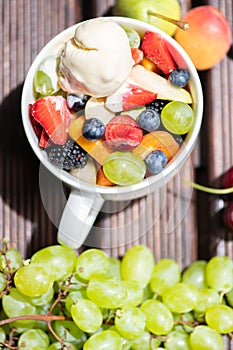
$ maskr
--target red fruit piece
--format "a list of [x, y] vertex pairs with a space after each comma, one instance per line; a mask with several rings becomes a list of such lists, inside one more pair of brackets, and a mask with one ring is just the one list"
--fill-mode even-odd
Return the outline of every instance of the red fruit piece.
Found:
[[38, 139], [42, 136], [41, 135], [43, 129], [41, 125], [35, 120], [32, 114], [32, 108], [33, 104], [29, 104], [28, 109], [29, 117], [34, 131]]
[[39, 147], [43, 149], [47, 147], [51, 144], [49, 137], [47, 134], [44, 129], [42, 129], [42, 133], [41, 134], [39, 143]]
[[111, 95], [107, 97], [105, 103], [107, 108], [115, 112], [126, 111], [135, 108], [139, 106], [143, 106], [151, 102], [157, 98], [157, 93], [152, 92], [144, 89], [135, 83], [132, 83], [127, 81], [117, 90]]
[[67, 141], [68, 133], [68, 126], [71, 119], [71, 114], [67, 106], [66, 99], [61, 96], [46, 96], [35, 101], [31, 108], [32, 115], [36, 121], [40, 123], [49, 137], [54, 143], [62, 145]]
[[233, 231], [233, 202], [231, 202], [224, 208], [223, 213], [223, 220], [226, 227]]
[[120, 151], [129, 151], [133, 149], [139, 145], [143, 137], [143, 133], [141, 129], [135, 120], [131, 117], [127, 115], [118, 115], [111, 119], [111, 121], [106, 125], [105, 134], [105, 138], [106, 142], [109, 147], [114, 148]]
[[131, 48], [132, 57], [133, 61], [133, 65], [140, 64], [142, 62], [144, 55], [143, 51], [138, 48]]
[[233, 187], [233, 167], [232, 167], [225, 173], [224, 174], [222, 178], [222, 184], [224, 188], [228, 188]]
[[175, 64], [163, 38], [157, 33], [156, 33], [148, 31], [143, 36], [141, 48], [147, 58], [158, 66], [158, 67], [165, 75], [169, 75], [169, 74], [173, 69], [177, 68]]

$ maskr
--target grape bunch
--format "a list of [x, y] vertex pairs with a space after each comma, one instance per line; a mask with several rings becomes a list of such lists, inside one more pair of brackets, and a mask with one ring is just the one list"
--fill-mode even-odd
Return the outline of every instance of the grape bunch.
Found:
[[224, 350], [223, 335], [233, 333], [233, 262], [228, 256], [215, 256], [210, 261], [199, 260], [194, 262], [182, 272], [175, 260], [167, 258], [156, 262], [150, 249], [143, 245], [132, 246], [122, 258], [109, 257], [104, 251], [93, 248], [87, 249], [78, 256], [71, 248], [58, 245], [48, 246], [34, 253], [29, 260], [24, 260], [19, 252], [3, 241], [0, 258], [0, 294], [1, 298], [0, 325], [0, 349], [47, 350], [65, 349], [70, 350], [102, 350], [106, 349], [117, 350]]

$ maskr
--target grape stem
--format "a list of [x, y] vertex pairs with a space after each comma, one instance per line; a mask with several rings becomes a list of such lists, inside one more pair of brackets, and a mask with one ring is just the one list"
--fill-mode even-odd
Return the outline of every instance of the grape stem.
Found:
[[31, 315], [27, 315], [17, 316], [2, 320], [0, 320], [0, 326], [2, 326], [9, 323], [17, 321], [26, 320], [45, 321], [43, 322], [49, 323], [53, 322], [51, 321], [62, 320], [71, 320], [71, 318], [66, 316], [60, 315], [55, 315], [51, 314], [47, 313], [49, 314]]
[[186, 179], [182, 180], [187, 184], [191, 186], [195, 189], [211, 194], [224, 195], [228, 194], [233, 193], [233, 187], [217, 189], [218, 188], [213, 188], [201, 185]]
[[158, 13], [151, 10], [148, 10], [147, 13], [149, 15], [151, 15], [166, 21], [171, 23], [175, 25], [181, 29], [184, 30], [188, 30], [189, 28], [189, 24], [186, 22], [185, 22], [168, 17]]

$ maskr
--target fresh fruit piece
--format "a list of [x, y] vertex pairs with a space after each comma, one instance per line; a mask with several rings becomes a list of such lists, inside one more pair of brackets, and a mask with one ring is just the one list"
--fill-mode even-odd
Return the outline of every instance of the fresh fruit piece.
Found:
[[106, 177], [103, 170], [103, 167], [101, 166], [98, 171], [97, 174], [97, 180], [96, 184], [100, 186], [114, 186], [115, 184]]
[[141, 128], [148, 132], [154, 131], [158, 129], [160, 126], [160, 116], [154, 109], [146, 108], [139, 116], [137, 120], [138, 123]]
[[131, 308], [127, 308], [125, 309], [123, 308], [118, 314], [117, 312], [114, 319], [115, 321], [115, 326], [118, 332], [123, 338], [132, 340], [141, 336], [145, 328], [146, 322], [146, 318], [143, 312], [139, 309], [135, 307]]
[[60, 87], [58, 83], [57, 66], [57, 57], [55, 56], [49, 56], [44, 59], [40, 64], [35, 74], [33, 84], [34, 82], [34, 87], [35, 91], [41, 95], [42, 95], [46, 96], [51, 95], [59, 91]]
[[228, 229], [233, 230], [233, 202], [231, 202], [227, 204], [223, 211], [223, 221], [225, 225]]
[[97, 173], [95, 164], [94, 160], [90, 157], [88, 157], [87, 160], [87, 162], [84, 168], [76, 168], [71, 170], [70, 173], [71, 175], [75, 177], [79, 180], [92, 184], [96, 184]]
[[133, 61], [133, 65], [140, 64], [142, 62], [144, 55], [143, 51], [138, 48], [131, 48], [132, 57]]
[[167, 49], [165, 40], [162, 38], [160, 34], [149, 31], [146, 31], [142, 39], [142, 43], [141, 48], [145, 56], [154, 63], [158, 66], [158, 67], [165, 75], [169, 75], [169, 74], [172, 70], [176, 69], [176, 66], [172, 58], [168, 49]]
[[198, 297], [198, 289], [192, 285], [180, 282], [181, 283], [176, 284], [171, 287], [166, 289], [163, 293], [162, 298], [163, 303], [173, 312], [176, 313], [185, 313], [190, 311], [194, 309], [196, 305]]
[[29, 118], [31, 122], [33, 129], [38, 139], [40, 139], [43, 128], [39, 122], [37, 122], [32, 114], [32, 110], [33, 104], [29, 104], [28, 106], [28, 110]]
[[224, 350], [224, 341], [221, 335], [217, 332], [209, 327], [207, 326], [201, 325], [196, 327], [195, 327], [194, 331], [191, 333], [190, 338], [190, 342], [192, 350]]
[[189, 335], [183, 331], [181, 330], [172, 330], [167, 336], [164, 344], [164, 348], [168, 350], [192, 350], [190, 344], [189, 339]]
[[213, 305], [207, 309], [205, 317], [207, 325], [213, 329], [214, 329], [219, 333], [224, 334], [228, 334], [232, 332], [233, 330], [233, 310], [230, 306], [218, 304], [219, 305]]
[[82, 133], [85, 138], [91, 141], [95, 141], [103, 137], [105, 131], [105, 127], [102, 121], [96, 118], [85, 119], [82, 129]]
[[149, 282], [151, 278], [154, 265], [154, 258], [152, 253], [149, 248], [143, 245], [138, 245], [132, 247], [127, 251], [122, 260], [121, 269], [121, 275], [123, 280], [128, 280], [133, 281], [139, 283], [140, 286], [144, 288]]
[[18, 291], [27, 296], [39, 296], [45, 293], [52, 288], [54, 282], [54, 278], [52, 272], [47, 270], [46, 267], [39, 264], [33, 264], [25, 265], [16, 271], [14, 278], [14, 282], [16, 287]]
[[113, 14], [116, 16], [121, 16], [135, 18], [153, 25], [158, 28], [164, 31], [168, 34], [172, 36], [176, 29], [175, 25], [149, 14], [151, 10], [152, 11], [175, 19], [179, 20], [181, 12], [179, 2], [176, 0], [157, 1], [153, 0], [142, 0], [138, 1], [132, 0], [118, 0], [115, 7], [113, 9]]
[[76, 141], [81, 135], [82, 137], [82, 128], [85, 121], [85, 116], [83, 115], [81, 116], [80, 116], [71, 120], [68, 131], [69, 136], [74, 140]]
[[85, 109], [85, 118], [88, 119], [93, 118], [97, 118], [101, 120], [105, 125], [115, 116], [115, 113], [108, 109], [105, 105], [106, 98], [97, 98], [91, 97], [86, 104]]
[[40, 329], [29, 329], [22, 333], [19, 338], [18, 343], [18, 349], [32, 350], [33, 349], [47, 349], [50, 343], [48, 335], [43, 331]]
[[75, 271], [76, 271], [78, 276], [84, 280], [89, 280], [94, 278], [97, 276], [104, 275], [107, 271], [109, 267], [109, 259], [106, 253], [98, 249], [96, 249], [92, 248], [85, 251], [78, 257], [76, 262]]
[[171, 84], [181, 88], [185, 86], [186, 86], [190, 77], [190, 74], [188, 70], [187, 69], [177, 68], [173, 70], [172, 70], [169, 75], [168, 79], [171, 83]]
[[67, 106], [66, 100], [60, 95], [58, 96], [47, 96], [39, 99], [34, 102], [31, 109], [32, 115], [36, 121], [40, 123], [52, 141], [57, 144], [61, 145], [65, 143], [67, 139], [68, 135], [68, 126], [71, 119], [71, 114]]
[[157, 73], [160, 73], [160, 71], [158, 67], [151, 61], [144, 56], [142, 61], [141, 64], [143, 67], [149, 70], [153, 71]]
[[146, 318], [146, 328], [151, 332], [154, 334], [159, 335], [165, 335], [169, 333], [172, 329], [173, 327], [173, 317], [171, 312], [168, 307], [161, 302], [157, 300], [153, 299], [149, 299], [145, 301], [144, 301], [141, 307], [142, 312], [145, 314]]
[[127, 115], [117, 115], [106, 125], [105, 134], [105, 139], [108, 146], [112, 148], [116, 149], [120, 151], [129, 151], [133, 149], [139, 145], [143, 137], [143, 133], [137, 122], [131, 117]]
[[233, 287], [233, 276], [232, 272], [233, 264], [232, 259], [226, 256], [216, 256], [212, 258], [211, 258], [207, 264], [206, 269], [206, 278], [208, 286], [213, 289], [223, 293], [229, 292]]
[[83, 350], [90, 350], [105, 349], [118, 350], [122, 349], [122, 339], [120, 335], [116, 332], [111, 330], [103, 330], [105, 331], [98, 332], [90, 336], [84, 345]]
[[195, 314], [204, 315], [205, 315], [208, 308], [214, 305], [216, 305], [220, 303], [220, 298], [219, 294], [216, 290], [209, 288], [206, 288], [199, 290], [199, 293], [197, 303], [194, 309]]
[[74, 141], [70, 139], [69, 138], [65, 144], [60, 146], [58, 145], [53, 145], [47, 148], [46, 150], [48, 157], [49, 160], [52, 164], [61, 169], [69, 170], [77, 168], [84, 168], [87, 162], [87, 155], [85, 151]]
[[212, 68], [216, 64], [226, 55], [229, 50], [232, 43], [232, 30], [224, 15], [215, 7], [208, 5], [196, 7], [187, 12], [187, 14], [182, 18], [189, 23], [189, 28], [187, 31], [177, 30], [174, 37], [179, 44], [181, 45], [191, 58], [195, 66], [199, 70], [204, 70]]
[[162, 259], [155, 265], [153, 270], [152, 275], [150, 282], [150, 287], [153, 292], [161, 296], [166, 289], [180, 282], [181, 276], [181, 275], [180, 269], [176, 261], [172, 259], [164, 259], [166, 258]]
[[130, 46], [132, 48], [139, 48], [141, 40], [139, 33], [135, 30], [131, 28], [129, 28], [123, 27], [128, 37]]
[[[117, 90], [111, 95], [106, 97], [106, 107], [112, 111], [116, 112], [125, 111], [132, 109], [136, 107], [146, 105], [144, 104], [152, 102], [157, 97], [157, 93], [154, 91], [150, 91], [140, 86], [136, 83], [128, 80]], [[140, 66], [139, 64], [134, 67]]]
[[222, 185], [224, 188], [228, 188], [233, 187], [233, 167], [231, 167], [223, 174], [222, 181], [221, 180], [222, 184]]
[[189, 265], [187, 269], [185, 270], [184, 271], [182, 275], [182, 282], [194, 285], [195, 286], [199, 289], [205, 289], [207, 288], [207, 284], [206, 280], [205, 271], [207, 263], [205, 260], [197, 260]]
[[150, 103], [146, 105], [146, 107], [154, 110], [159, 114], [161, 115], [162, 110], [167, 103], [168, 103], [170, 102], [166, 100], [156, 99]]
[[46, 129], [42, 129], [42, 131], [40, 137], [39, 143], [39, 147], [43, 149], [47, 147], [51, 144], [50, 139], [48, 135], [45, 130]]
[[71, 308], [71, 315], [73, 320], [79, 329], [80, 329], [85, 332], [89, 333], [93, 333], [95, 332], [101, 327], [103, 319], [102, 313], [99, 307], [93, 302], [87, 299], [84, 299], [80, 298], [77, 303], [73, 304]]
[[169, 100], [171, 101], [174, 100], [190, 104], [192, 103], [192, 98], [189, 92], [182, 88], [178, 88], [172, 85], [168, 80], [154, 72], [150, 71], [146, 69], [141, 65], [135, 65], [131, 71], [131, 77], [135, 83], [142, 87], [143, 89], [154, 92], [157, 96], [158, 99]]
[[84, 109], [86, 104], [90, 97], [90, 96], [84, 94], [78, 95], [72, 94], [68, 94], [67, 97], [67, 103], [68, 107], [72, 112], [76, 113]]
[[139, 146], [132, 151], [133, 154], [137, 157], [141, 159], [145, 159], [148, 154], [155, 150], [159, 150], [163, 151], [166, 155], [168, 159], [169, 162], [171, 159], [179, 149], [179, 145], [171, 134], [165, 131], [154, 131], [143, 136], [143, 139]]
[[163, 109], [161, 113], [161, 120], [163, 124], [163, 125], [166, 129], [167, 130], [172, 133], [175, 134], [183, 135], [187, 133], [192, 129], [194, 122], [194, 118], [195, 118], [193, 110], [188, 104], [181, 102], [177, 101], [173, 101], [169, 103], [163, 108]]
[[129, 186], [140, 182], [144, 179], [146, 171], [146, 167], [144, 162], [136, 157], [130, 152], [118, 152], [111, 153], [105, 160], [103, 166], [103, 170], [106, 177], [112, 182], [118, 185], [123, 186]]
[[147, 169], [150, 173], [155, 175], [161, 172], [166, 165], [168, 161], [166, 154], [162, 151], [160, 150], [156, 150], [154, 151], [153, 151], [146, 157], [144, 161], [145, 161], [147, 168]]

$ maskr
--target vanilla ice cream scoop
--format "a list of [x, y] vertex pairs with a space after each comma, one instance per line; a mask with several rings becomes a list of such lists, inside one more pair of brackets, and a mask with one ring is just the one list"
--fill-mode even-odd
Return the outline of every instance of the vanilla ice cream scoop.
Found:
[[111, 94], [120, 87], [129, 75], [132, 67], [132, 56], [128, 38], [123, 28], [118, 24], [110, 19], [102, 17], [97, 18], [86, 21], [76, 28], [74, 37], [68, 41], [66, 43], [60, 57], [59, 74], [59, 81], [61, 88], [70, 93], [81, 94], [85, 94], [96, 97], [103, 97]]

